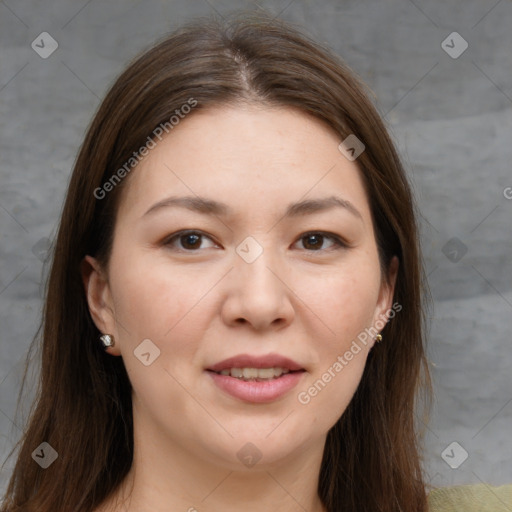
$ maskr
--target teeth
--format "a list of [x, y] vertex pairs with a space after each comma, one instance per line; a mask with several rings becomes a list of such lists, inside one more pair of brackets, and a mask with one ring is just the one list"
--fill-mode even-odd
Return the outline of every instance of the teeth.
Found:
[[248, 380], [261, 379], [268, 380], [280, 377], [281, 375], [289, 373], [289, 370], [284, 368], [278, 367], [274, 367], [270, 368], [237, 368], [225, 369], [219, 372], [221, 375], [235, 377], [244, 380]]
[[[280, 376], [280, 374], [276, 375], [274, 368], [270, 368], [266, 369], [258, 369], [260, 370], [252, 369], [248, 369], [244, 370], [244, 377], [247, 378], [251, 377], [254, 378], [270, 379], [276, 377]], [[250, 375], [247, 374], [250, 372]]]
[[[258, 378], [259, 374], [259, 370], [255, 368], [243, 368], [242, 372], [244, 379], [253, 379]], [[265, 376], [266, 379], [269, 376]], [[272, 371], [272, 375], [273, 377], [273, 373]]]

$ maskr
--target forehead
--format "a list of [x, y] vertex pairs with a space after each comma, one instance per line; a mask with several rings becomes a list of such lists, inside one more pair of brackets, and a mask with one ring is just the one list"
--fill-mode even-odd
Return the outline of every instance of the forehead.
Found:
[[347, 200], [355, 204], [364, 216], [369, 216], [369, 209], [360, 172], [356, 164], [346, 159], [339, 151], [340, 137], [329, 127], [315, 118], [295, 109], [252, 106], [219, 107], [196, 111], [185, 118], [166, 135], [133, 170], [122, 196], [119, 215], [141, 216], [155, 202], [171, 195], [206, 196], [231, 205], [235, 211], [244, 211], [253, 216], [256, 209], [259, 215], [270, 209], [277, 213], [284, 202], [288, 203], [309, 197], [322, 197], [338, 192]]

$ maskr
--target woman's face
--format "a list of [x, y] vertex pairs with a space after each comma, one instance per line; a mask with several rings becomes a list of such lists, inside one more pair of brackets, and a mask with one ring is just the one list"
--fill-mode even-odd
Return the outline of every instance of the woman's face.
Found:
[[[344, 411], [358, 386], [373, 339], [368, 330], [375, 324], [379, 332], [392, 302], [393, 285], [382, 278], [368, 200], [355, 162], [348, 161], [338, 149], [341, 140], [319, 121], [291, 109], [268, 109], [253, 107], [221, 107], [194, 112], [152, 149], [130, 176], [117, 215], [108, 279], [103, 280], [95, 259], [87, 258], [94, 270], [88, 285], [90, 310], [101, 332], [113, 334], [117, 343], [108, 353], [122, 356], [133, 388], [133, 409], [137, 437], [167, 449], [181, 452], [232, 469], [255, 463], [273, 465], [300, 451], [322, 447], [327, 433]], [[394, 284], [395, 270], [389, 276]]]

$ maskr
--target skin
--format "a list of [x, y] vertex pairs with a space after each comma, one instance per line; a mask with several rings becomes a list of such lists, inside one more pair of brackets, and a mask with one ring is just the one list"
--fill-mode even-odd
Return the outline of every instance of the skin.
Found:
[[[100, 332], [113, 334], [116, 344], [107, 353], [122, 357], [133, 387], [134, 433], [135, 454], [132, 470], [117, 492], [98, 511], [236, 511], [242, 505], [246, 511], [324, 511], [316, 491], [326, 433], [340, 417], [356, 391], [373, 339], [307, 404], [298, 402], [297, 393], [308, 389], [348, 349], [359, 333], [370, 327], [391, 308], [397, 265], [394, 259], [387, 277], [381, 273], [369, 205], [356, 162], [350, 162], [337, 150], [341, 138], [321, 122], [299, 111], [255, 106], [224, 106], [198, 111], [184, 119], [133, 171], [122, 197], [115, 228], [113, 250], [106, 270], [91, 255], [85, 258], [82, 271], [91, 314]], [[253, 404], [231, 397], [215, 386], [204, 368], [241, 352], [256, 355], [278, 353], [298, 361], [305, 369], [298, 386], [271, 404]], [[149, 207], [170, 196], [204, 196], [227, 204], [233, 211], [230, 216], [207, 215], [177, 207], [161, 207], [144, 216]], [[291, 218], [283, 218], [287, 204], [334, 195], [350, 201], [361, 217], [342, 207]], [[147, 367], [133, 353], [143, 339], [149, 339], [160, 349], [160, 356]], [[249, 264], [234, 250], [249, 235], [257, 241], [264, 252]], [[236, 453], [250, 441], [262, 456], [254, 467], [245, 467]], [[309, 231], [334, 233], [348, 244], [339, 248], [329, 236], [312, 241], [303, 235]], [[168, 238], [183, 229], [200, 230], [205, 236], [196, 241], [186, 237]]]

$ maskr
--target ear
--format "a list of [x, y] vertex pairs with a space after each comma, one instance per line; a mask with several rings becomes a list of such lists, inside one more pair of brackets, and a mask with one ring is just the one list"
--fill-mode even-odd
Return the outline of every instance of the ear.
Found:
[[376, 332], [380, 333], [388, 321], [389, 315], [393, 305], [393, 299], [397, 276], [398, 273], [399, 261], [397, 256], [393, 256], [390, 262], [387, 275], [383, 277], [380, 288], [378, 300], [375, 311], [373, 322], [373, 327]]
[[[117, 334], [113, 302], [109, 283], [105, 273], [96, 259], [86, 254], [81, 263], [81, 273], [87, 299], [89, 311], [94, 322], [99, 331], [103, 334], [111, 334], [116, 338]], [[113, 355], [120, 355], [119, 346], [115, 345], [114, 347], [108, 348], [108, 352]], [[97, 343], [101, 343], [99, 339]]]

